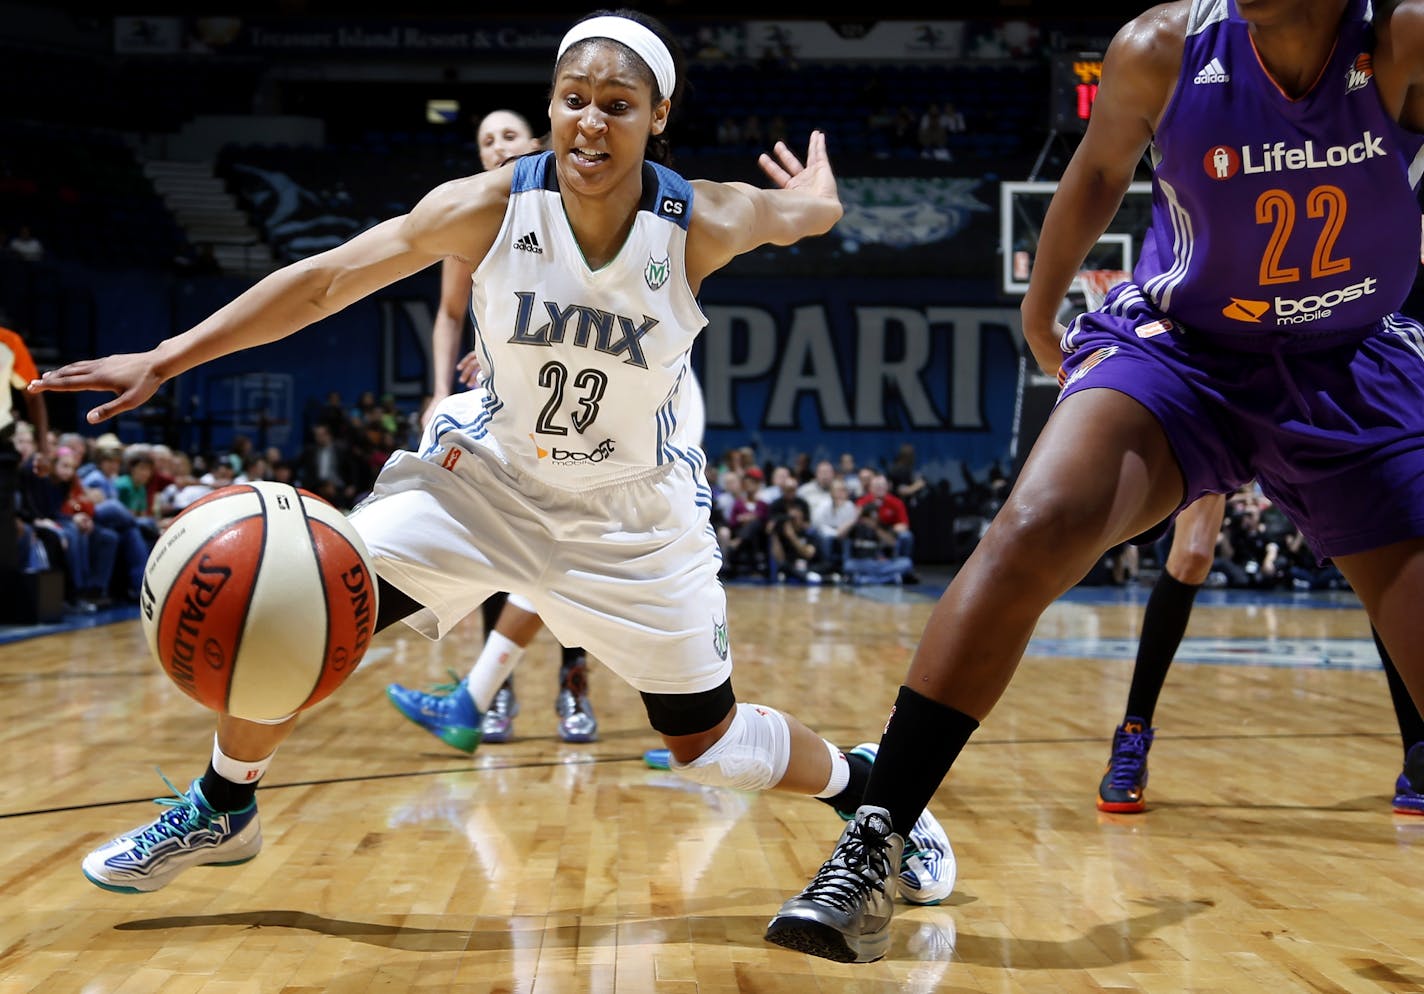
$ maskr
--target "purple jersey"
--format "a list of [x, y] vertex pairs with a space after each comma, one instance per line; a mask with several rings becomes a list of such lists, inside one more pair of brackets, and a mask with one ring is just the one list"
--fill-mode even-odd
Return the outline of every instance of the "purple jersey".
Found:
[[1424, 137], [1403, 129], [1383, 108], [1371, 68], [1372, 36], [1369, 0], [1349, 0], [1336, 46], [1320, 76], [1305, 95], [1293, 100], [1280, 89], [1260, 60], [1234, 0], [1193, 0], [1179, 79], [1153, 140], [1153, 216], [1132, 276], [1151, 303], [1187, 327], [1240, 348], [1278, 348], [1289, 338], [1296, 347], [1311, 347], [1370, 327], [1404, 302], [1419, 266], [1420, 212], [1414, 189], [1424, 165]]

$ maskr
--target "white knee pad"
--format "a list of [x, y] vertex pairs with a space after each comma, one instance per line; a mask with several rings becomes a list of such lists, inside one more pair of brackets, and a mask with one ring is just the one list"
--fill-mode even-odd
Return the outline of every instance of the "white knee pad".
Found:
[[685, 764], [672, 760], [669, 767], [684, 778], [699, 784], [745, 790], [766, 790], [778, 784], [785, 775], [791, 752], [790, 731], [786, 718], [773, 708], [738, 702], [731, 723], [722, 738], [695, 760]]

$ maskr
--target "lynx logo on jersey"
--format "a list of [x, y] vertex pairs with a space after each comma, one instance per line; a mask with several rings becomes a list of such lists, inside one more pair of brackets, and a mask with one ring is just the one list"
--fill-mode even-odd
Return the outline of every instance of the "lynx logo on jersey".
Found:
[[670, 272], [670, 258], [666, 256], [663, 260], [657, 261], [650, 258], [644, 272], [645, 280], [649, 289], [655, 291], [659, 289], [667, 282]]
[[722, 620], [713, 619], [713, 647], [720, 660], [726, 661], [728, 655], [729, 647], [728, 627], [725, 616]]
[[1356, 58], [1353, 64], [1346, 74], [1346, 93], [1352, 93], [1368, 85], [1373, 76], [1372, 65], [1372, 56], [1368, 53], [1360, 53]]
[[[616, 357], [626, 353], [625, 363], [647, 369], [647, 364], [640, 343], [642, 338], [659, 323], [655, 317], [645, 315], [639, 320], [580, 305], [564, 307], [553, 301], [543, 301], [543, 307], [547, 322], [534, 328], [535, 293], [516, 292], [518, 307], [514, 331], [507, 341], [512, 344], [551, 346], [570, 341], [575, 347], [588, 348]], [[621, 337], [614, 341], [615, 329]]]

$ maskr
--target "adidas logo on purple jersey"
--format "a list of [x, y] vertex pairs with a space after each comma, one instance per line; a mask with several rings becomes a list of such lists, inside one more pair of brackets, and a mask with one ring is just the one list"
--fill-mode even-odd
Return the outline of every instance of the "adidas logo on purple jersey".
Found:
[[1209, 62], [1200, 69], [1194, 78], [1194, 84], [1226, 83], [1230, 81], [1230, 77], [1217, 57], [1213, 57]]

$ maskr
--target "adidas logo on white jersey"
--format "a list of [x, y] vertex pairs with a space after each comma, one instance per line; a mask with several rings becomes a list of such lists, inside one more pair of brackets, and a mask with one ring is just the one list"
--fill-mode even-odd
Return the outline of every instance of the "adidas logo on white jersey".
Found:
[[1209, 62], [1200, 69], [1194, 78], [1194, 84], [1229, 83], [1230, 77], [1217, 57], [1213, 57]]
[[535, 232], [532, 231], [515, 240], [513, 247], [518, 250], [529, 252], [536, 254], [542, 254], [543, 251], [539, 243]]

